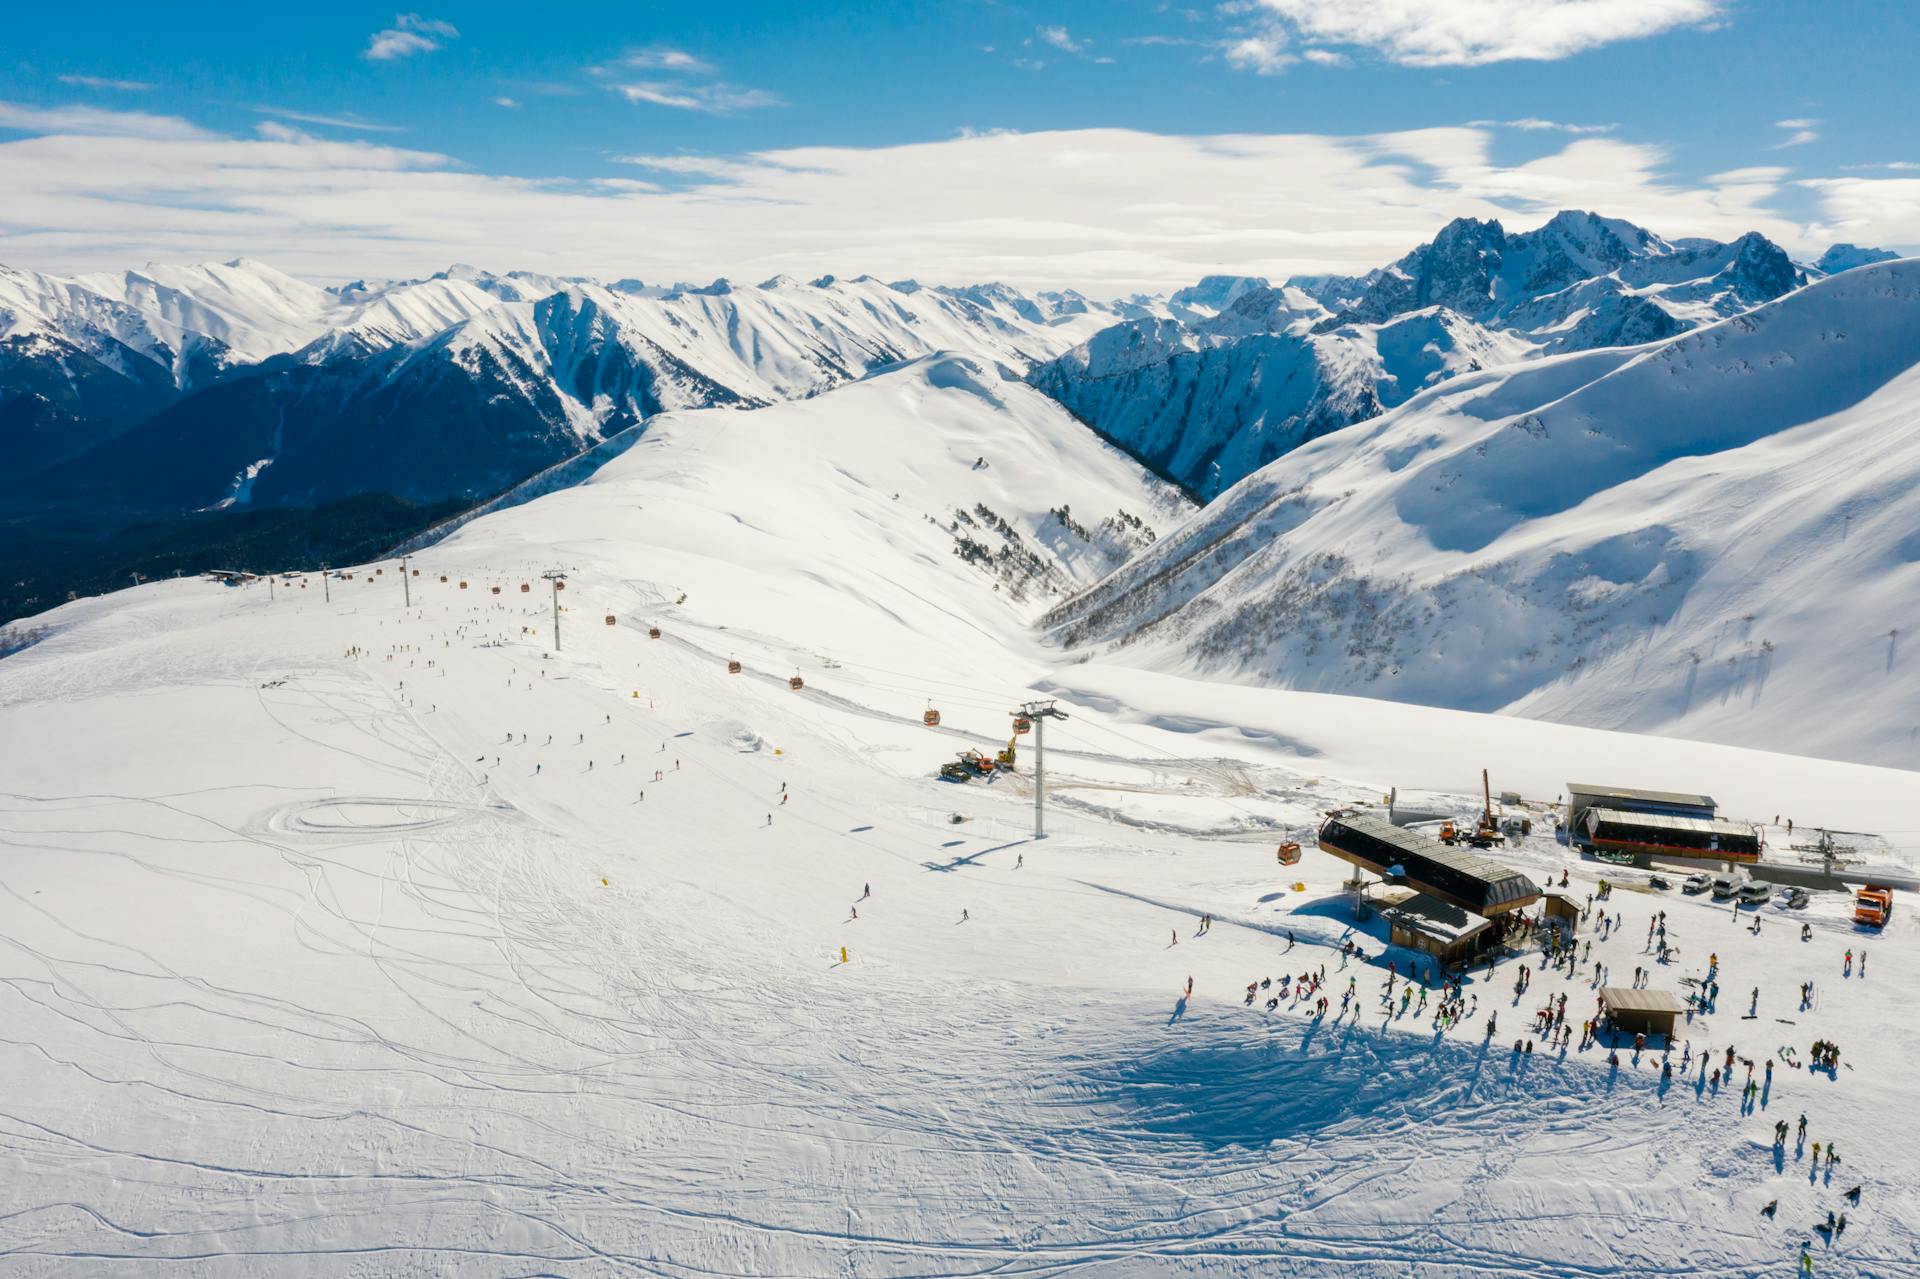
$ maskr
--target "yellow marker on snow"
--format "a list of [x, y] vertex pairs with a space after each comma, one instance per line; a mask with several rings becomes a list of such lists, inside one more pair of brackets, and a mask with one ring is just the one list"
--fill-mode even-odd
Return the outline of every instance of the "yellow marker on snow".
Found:
[[637, 690], [634, 690], [631, 694], [631, 699], [637, 699], [638, 695]]
[[842, 946], [840, 949], [840, 961], [843, 965], [849, 962], [848, 955], [846, 947]]
[[783, 755], [783, 752], [781, 748], [775, 748], [773, 753], [777, 756]]
[[608, 879], [603, 877], [602, 882], [603, 886], [609, 886], [609, 882]]

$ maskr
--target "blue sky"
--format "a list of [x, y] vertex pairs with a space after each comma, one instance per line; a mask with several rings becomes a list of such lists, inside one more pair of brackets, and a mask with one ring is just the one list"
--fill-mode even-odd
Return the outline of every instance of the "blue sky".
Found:
[[[0, 209], [0, 262], [72, 270], [174, 256], [260, 256], [308, 274], [405, 273], [462, 256], [500, 267], [696, 276], [778, 267], [953, 277], [987, 271], [1026, 282], [1148, 288], [1203, 269], [1285, 270], [1369, 265], [1406, 248], [1455, 212], [1535, 223], [1560, 202], [1581, 202], [1676, 235], [1762, 230], [1807, 253], [1834, 237], [1920, 248], [1920, 90], [1908, 61], [1920, 42], [1920, 5], [1854, 0], [1841, 13], [1789, 0], [1250, 0], [1189, 8], [1115, 0], [1106, 4], [638, 5], [295, 6], [268, 13], [223, 6], [29, 6], [9, 15], [0, 107], [0, 170], [18, 174], [21, 198]], [[1137, 246], [1115, 209], [1145, 211]]]

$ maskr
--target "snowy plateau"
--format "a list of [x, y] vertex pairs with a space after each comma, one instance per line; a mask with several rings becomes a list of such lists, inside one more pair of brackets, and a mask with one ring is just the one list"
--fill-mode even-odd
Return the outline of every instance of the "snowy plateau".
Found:
[[[0, 1276], [61, 1276], [1415, 1276], [1920, 1276], [1918, 765], [1920, 263], [1854, 249], [1799, 266], [1762, 243], [1670, 242], [1613, 220], [1566, 214], [1533, 233], [1460, 223], [1394, 266], [1351, 280], [1212, 279], [1168, 297], [1122, 301], [832, 280], [671, 290], [454, 271], [434, 280], [318, 289], [249, 263], [85, 279], [0, 273], [14, 439], [41, 442], [45, 481], [135, 484], [210, 417], [235, 424], [204, 465], [164, 475], [182, 503], [270, 502], [327, 490], [412, 397], [442, 413], [390, 476], [426, 475], [458, 455], [484, 503], [360, 565], [156, 581], [40, 611], [0, 635]], [[1385, 816], [1394, 807], [1471, 826], [1485, 805], [1517, 822], [1491, 857], [1572, 902], [1577, 954], [1556, 965], [1529, 929], [1445, 993], [1431, 956], [1398, 944], [1315, 834], [1331, 809]], [[1572, 851], [1554, 829], [1569, 779], [1708, 794], [1767, 839], [1755, 877], [1810, 873], [1820, 830], [1844, 846], [1845, 880], [1899, 884], [1885, 928], [1857, 925], [1851, 890], [1729, 901]], [[1215, 404], [1211, 380], [1168, 363], [1252, 359], [1245, 385], [1359, 369], [1283, 449], [1234, 442], [1265, 420], [1234, 409], [1200, 424], [1163, 406]], [[1692, 1002], [1669, 1038], [1579, 1031], [1633, 971]], [[1133, 430], [1074, 389], [1088, 371], [1129, 381]], [[504, 396], [553, 432], [530, 444], [484, 412]], [[1565, 997], [1565, 1038], [1539, 1021]]]

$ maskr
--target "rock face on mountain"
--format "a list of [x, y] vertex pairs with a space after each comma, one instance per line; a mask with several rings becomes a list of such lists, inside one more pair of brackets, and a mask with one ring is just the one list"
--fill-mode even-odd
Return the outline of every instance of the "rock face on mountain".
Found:
[[1584, 212], [1562, 212], [1534, 231], [1510, 233], [1498, 222], [1459, 218], [1399, 261], [1361, 277], [1304, 277], [1277, 288], [1248, 285], [1231, 292], [1214, 276], [1187, 293], [1223, 302], [1214, 316], [1126, 321], [1034, 370], [1032, 382], [1098, 431], [1200, 497], [1208, 498], [1297, 445], [1395, 406], [1423, 388], [1465, 371], [1528, 357], [1658, 341], [1775, 298], [1807, 282], [1780, 247], [1753, 233], [1729, 243], [1667, 240], [1633, 224]]
[[1920, 666], [1899, 660], [1899, 640], [1920, 624], [1920, 536], [1914, 531], [1912, 494], [1920, 490], [1920, 348], [1920, 260], [1854, 268], [1736, 316], [1649, 346], [1576, 352], [1458, 374], [1369, 422], [1301, 446], [1241, 481], [1125, 567], [1049, 614], [1056, 639], [1153, 666], [1296, 688], [1741, 741], [1785, 740], [1810, 753], [1920, 767], [1911, 706], [1920, 705]]

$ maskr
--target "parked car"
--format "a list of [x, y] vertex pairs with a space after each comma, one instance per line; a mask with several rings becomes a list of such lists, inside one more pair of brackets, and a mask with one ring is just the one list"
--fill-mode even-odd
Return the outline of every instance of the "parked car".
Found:
[[1698, 894], [1707, 891], [1712, 885], [1712, 878], [1704, 873], [1695, 873], [1686, 878], [1683, 884], [1683, 892], [1690, 894]]
[[1739, 888], [1736, 894], [1740, 902], [1748, 904], [1763, 904], [1769, 900], [1777, 889], [1776, 885], [1762, 881], [1750, 881]]
[[1713, 898], [1717, 900], [1726, 900], [1733, 897], [1738, 888], [1738, 881], [1731, 875], [1715, 876], [1711, 882]]
[[1794, 886], [1787, 890], [1784, 899], [1787, 907], [1793, 909], [1803, 909], [1811, 902], [1810, 893], [1803, 887]]

